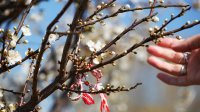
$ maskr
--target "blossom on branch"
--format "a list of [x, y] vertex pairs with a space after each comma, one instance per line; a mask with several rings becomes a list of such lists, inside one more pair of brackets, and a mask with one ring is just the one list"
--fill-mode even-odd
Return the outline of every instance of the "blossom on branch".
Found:
[[19, 52], [18, 51], [10, 50], [9, 50], [6, 58], [10, 65], [12, 65], [16, 63], [17, 62], [18, 62], [22, 60], [22, 58]]
[[17, 41], [18, 41], [18, 37], [16, 35], [12, 34], [10, 44], [11, 49], [12, 48], [16, 47]]
[[22, 28], [21, 29], [24, 36], [31, 36], [32, 34], [30, 29], [29, 26], [25, 25], [27, 26], [22, 26]]
[[87, 45], [90, 51], [95, 52], [100, 50], [105, 44], [98, 40], [96, 43], [91, 40], [87, 42]]
[[49, 41], [48, 41], [50, 44], [54, 42], [58, 39], [59, 35], [57, 34], [50, 34], [49, 37]]

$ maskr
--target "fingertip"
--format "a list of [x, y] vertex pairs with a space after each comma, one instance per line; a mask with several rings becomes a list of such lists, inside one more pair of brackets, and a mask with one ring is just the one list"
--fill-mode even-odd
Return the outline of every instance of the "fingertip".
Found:
[[157, 78], [163, 81], [165, 78], [166, 80], [166, 74], [162, 73], [158, 73], [157, 76]]
[[162, 45], [166, 40], [166, 38], [159, 38], [159, 42], [158, 40], [157, 45]]
[[167, 74], [163, 73], [159, 73], [157, 76], [157, 78], [161, 80], [163, 82], [169, 85], [178, 86], [188, 86], [191, 84], [186, 80], [188, 79], [184, 76], [185, 77], [179, 77], [171, 76]]
[[156, 57], [153, 56], [151, 56], [147, 58], [147, 62], [152, 65], [155, 59], [154, 58]]
[[174, 80], [170, 80], [170, 76], [164, 73], [159, 73], [158, 75], [157, 73], [157, 78], [163, 82], [169, 85], [172, 85], [172, 83], [176, 83], [172, 81]]
[[147, 48], [147, 52], [151, 54], [155, 47], [156, 46], [152, 45]]
[[165, 37], [167, 38], [160, 38], [158, 43], [157, 44], [157, 45], [165, 47], [169, 47], [172, 42], [173, 42], [172, 38]]
[[150, 63], [150, 57], [147, 58], [147, 63], [151, 64]]
[[173, 44], [180, 42], [182, 40], [174, 39], [176, 38], [164, 37], [166, 38], [162, 38], [158, 39], [161, 41], [156, 44], [159, 46], [166, 47], [167, 48], [171, 48]]
[[151, 64], [154, 57], [155, 56], [152, 56], [155, 50], [155, 45], [152, 45], [147, 48], [147, 52], [151, 54], [152, 55], [148, 57], [147, 60], [148, 63]]

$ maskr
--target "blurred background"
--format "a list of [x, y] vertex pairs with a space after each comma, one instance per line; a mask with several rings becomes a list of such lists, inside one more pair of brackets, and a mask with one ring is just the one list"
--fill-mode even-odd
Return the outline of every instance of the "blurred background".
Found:
[[[199, 112], [200, 108], [199, 106], [200, 102], [200, 86], [180, 87], [176, 87], [167, 85], [157, 79], [156, 75], [159, 71], [147, 64], [146, 60], [149, 54], [146, 51], [146, 47], [137, 49], [137, 54], [132, 54], [116, 62], [116, 66], [109, 66], [101, 70], [103, 70], [104, 77], [102, 81], [104, 84], [109, 83], [117, 86], [122, 85], [129, 87], [134, 85], [139, 82], [143, 84], [132, 91], [126, 92], [114, 93], [108, 96], [109, 105], [111, 109], [111, 112]], [[20, 45], [17, 49], [23, 57], [25, 56], [24, 52], [29, 48], [36, 50], [40, 45], [42, 37], [44, 36], [46, 27], [58, 13], [66, 2], [68, 0], [44, 0], [33, 7], [24, 24], [29, 25], [32, 32], [32, 36], [24, 38], [29, 41], [28, 45]], [[127, 27], [136, 19], [142, 18], [149, 14], [149, 10], [144, 11], [130, 12], [122, 14], [115, 18], [109, 19], [101, 23], [96, 24], [91, 30], [83, 34], [82, 46], [86, 56], [89, 52], [86, 43], [89, 40], [107, 42], [121, 32]], [[99, 112], [100, 102], [99, 97], [95, 95], [95, 104], [90, 106], [84, 104], [81, 100], [74, 102], [69, 101], [65, 94], [59, 91], [57, 91], [41, 103], [40, 106], [42, 107], [41, 112]], [[159, 12], [158, 16], [161, 20], [157, 23], [144, 23], [137, 27], [136, 30], [132, 31], [125, 35], [125, 39], [121, 40], [117, 46], [112, 48], [115, 52], [125, 51], [123, 50], [127, 48], [132, 44], [142, 40], [149, 35], [148, 31], [149, 27], [157, 26], [161, 26], [165, 19], [166, 18], [170, 18], [171, 13], [177, 14], [180, 12], [180, 8], [167, 8], [165, 9], [155, 9], [155, 12]], [[40, 88], [43, 88], [52, 81], [56, 74], [57, 67], [55, 63], [60, 59], [63, 45], [65, 40], [65, 36], [55, 43], [50, 50], [48, 50], [43, 61], [42, 68], [39, 76], [40, 80]], [[30, 62], [28, 61], [18, 67], [17, 67], [10, 72], [0, 76], [0, 86], [6, 88], [17, 90], [20, 90], [26, 79]], [[167, 26], [167, 30], [171, 30], [179, 27], [189, 21], [200, 20], [200, 0], [165, 0], [165, 4], [190, 4], [193, 8], [184, 15], [184, 16], [178, 19]], [[115, 8], [108, 9], [102, 12], [105, 15], [114, 12], [119, 8], [128, 4], [131, 8], [148, 6], [148, 0], [117, 0]], [[67, 24], [70, 24], [73, 18], [74, 7], [71, 7], [62, 18], [57, 25], [58, 27], [58, 31], [65, 31], [69, 28]], [[176, 34], [186, 38], [200, 33], [200, 26], [197, 26], [183, 31]], [[102, 0], [92, 0], [89, 6], [88, 13], [84, 15], [86, 17], [96, 9], [96, 6], [102, 2]], [[15, 102], [19, 98], [13, 98], [11, 94], [7, 93], [4, 95], [4, 99], [8, 102]], [[20, 17], [10, 26], [11, 29], [18, 24]], [[5, 26], [4, 22], [1, 27]]]

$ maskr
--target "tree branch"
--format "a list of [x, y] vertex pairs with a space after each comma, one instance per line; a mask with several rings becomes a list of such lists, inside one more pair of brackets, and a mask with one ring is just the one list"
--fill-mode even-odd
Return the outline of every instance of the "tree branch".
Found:
[[13, 91], [15, 90], [4, 89], [6, 88], [0, 88], [0, 90], [7, 92], [9, 92], [16, 95], [24, 95], [24, 93]]
[[82, 28], [90, 25], [94, 25], [96, 23], [112, 17], [114, 17], [121, 13], [128, 12], [132, 11], [130, 12], [132, 12], [140, 10], [152, 9], [153, 7], [153, 9], [158, 8], [169, 8], [167, 7], [171, 8], [170, 7], [176, 8], [175, 7], [179, 8], [180, 6], [180, 8], [183, 7], [187, 7], [190, 5], [156, 5], [158, 6], [150, 7], [137, 8], [129, 9], [122, 9], [120, 8], [119, 10], [114, 13], [110, 15], [107, 15], [101, 18], [91, 22], [86, 22], [88, 23], [78, 26], [77, 25], [77, 29], [81, 29]]
[[32, 98], [35, 99], [36, 97], [36, 100], [38, 96], [37, 89], [37, 76], [39, 71], [40, 65], [42, 58], [43, 55], [45, 51], [46, 45], [48, 41], [50, 33], [51, 28], [55, 25], [62, 16], [66, 11], [72, 3], [72, 0], [69, 0], [63, 8], [54, 19], [49, 25], [48, 25], [46, 34], [43, 41], [42, 40], [42, 45], [41, 45], [39, 54], [38, 55], [34, 71], [33, 76], [33, 84], [32, 88], [33, 92]]

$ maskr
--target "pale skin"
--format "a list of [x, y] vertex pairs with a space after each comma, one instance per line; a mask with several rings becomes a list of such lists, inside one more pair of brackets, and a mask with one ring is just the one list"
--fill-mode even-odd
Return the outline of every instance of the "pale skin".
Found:
[[[151, 65], [160, 70], [164, 72], [162, 73], [158, 73], [157, 77], [162, 81], [170, 85], [181, 86], [200, 85], [200, 35], [196, 35], [194, 36], [189, 38], [185, 40], [180, 40], [172, 38], [164, 38], [160, 39], [161, 43], [160, 41], [157, 45], [152, 45], [147, 48], [147, 50], [151, 55], [152, 56], [148, 57], [147, 62]], [[185, 52], [190, 52], [191, 54], [188, 61], [187, 66], [187, 72], [185, 75], [181, 75], [180, 72], [181, 67], [183, 64], [183, 53]]]

